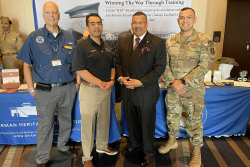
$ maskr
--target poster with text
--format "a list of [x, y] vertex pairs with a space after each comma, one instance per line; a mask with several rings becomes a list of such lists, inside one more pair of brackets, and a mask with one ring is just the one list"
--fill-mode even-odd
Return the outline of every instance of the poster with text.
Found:
[[[166, 40], [167, 39], [180, 31], [177, 21], [178, 15], [181, 9], [185, 7], [191, 7], [191, 0], [124, 0], [120, 1], [112, 0], [94, 0], [90, 1], [84, 0], [52, 0], [59, 6], [60, 16], [59, 26], [63, 29], [71, 32], [77, 40], [81, 39], [86, 28], [86, 16], [91, 13], [97, 13], [101, 16], [103, 23], [103, 29], [102, 38], [108, 42], [114, 50], [116, 48], [118, 36], [121, 32], [128, 31], [131, 26], [131, 22], [133, 14], [139, 11], [144, 12], [147, 16], [149, 24], [148, 31], [153, 34], [158, 36]], [[35, 25], [36, 29], [43, 27], [45, 23], [43, 19], [42, 12], [43, 4], [48, 0], [33, 0]]]

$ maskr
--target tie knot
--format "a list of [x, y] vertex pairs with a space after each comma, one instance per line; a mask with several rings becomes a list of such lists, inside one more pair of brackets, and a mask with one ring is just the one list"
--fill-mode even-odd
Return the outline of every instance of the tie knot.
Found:
[[140, 39], [141, 38], [137, 38], [135, 39], [136, 43], [139, 43]]

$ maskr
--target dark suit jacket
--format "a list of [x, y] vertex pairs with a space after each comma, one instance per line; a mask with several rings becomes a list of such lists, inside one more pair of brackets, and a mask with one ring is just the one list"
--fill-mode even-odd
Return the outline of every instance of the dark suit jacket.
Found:
[[[139, 44], [137, 48], [133, 52], [133, 35], [129, 35], [128, 37], [122, 38], [118, 46], [116, 58], [116, 76], [117, 78], [121, 76], [125, 77], [128, 76], [133, 79], [139, 79], [144, 87], [139, 87], [132, 90], [127, 88], [122, 84], [122, 100], [125, 104], [128, 98], [132, 98], [132, 102], [137, 106], [142, 107], [148, 107], [152, 106], [156, 104], [160, 96], [160, 92], [158, 84], [158, 79], [163, 73], [165, 69], [166, 63], [166, 46], [164, 40], [158, 37], [147, 32], [143, 39]], [[142, 53], [142, 49], [146, 47], [150, 49], [150, 51]], [[128, 91], [131, 91], [129, 95]]]
[[128, 31], [124, 31], [119, 34], [118, 37], [118, 45], [121, 39], [130, 35], [133, 34], [130, 29]]

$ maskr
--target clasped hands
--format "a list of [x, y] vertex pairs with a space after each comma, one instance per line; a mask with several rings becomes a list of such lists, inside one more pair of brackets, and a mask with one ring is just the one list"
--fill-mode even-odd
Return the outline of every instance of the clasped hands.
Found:
[[126, 88], [131, 89], [133, 89], [137, 87], [141, 87], [142, 85], [140, 80], [134, 79], [128, 77], [124, 77], [120, 79], [120, 81], [122, 84], [126, 86]]
[[179, 94], [184, 94], [187, 90], [187, 89], [181, 82], [181, 80], [172, 80], [170, 81], [171, 85], [171, 88], [176, 92]]
[[107, 92], [111, 89], [114, 84], [114, 81], [110, 81], [106, 82], [100, 82], [102, 83], [98, 85], [101, 89], [103, 92]]

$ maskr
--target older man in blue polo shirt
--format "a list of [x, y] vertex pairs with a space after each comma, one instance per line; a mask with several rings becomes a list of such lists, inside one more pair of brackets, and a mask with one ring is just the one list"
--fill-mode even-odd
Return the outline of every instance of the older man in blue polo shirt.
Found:
[[[43, 17], [46, 23], [44, 27], [31, 33], [27, 38], [17, 57], [20, 60], [24, 61], [24, 71], [30, 94], [34, 97], [36, 105], [38, 120], [39, 120], [37, 132], [37, 154], [36, 158], [37, 166], [46, 166], [47, 161], [49, 160], [49, 156], [53, 139], [54, 116], [56, 107], [58, 111], [57, 115], [59, 122], [59, 132], [57, 145], [60, 153], [66, 156], [73, 158], [77, 158], [77, 153], [67, 145], [71, 130], [71, 113], [78, 85], [76, 86], [73, 81], [76, 76], [75, 72], [71, 72], [73, 54], [73, 50], [76, 45], [74, 38], [70, 33], [63, 30], [57, 25], [60, 18], [60, 15], [58, 7], [54, 2], [46, 2], [43, 6]], [[33, 84], [30, 66], [33, 63], [33, 78], [36, 83], [36, 90], [34, 89]]]

